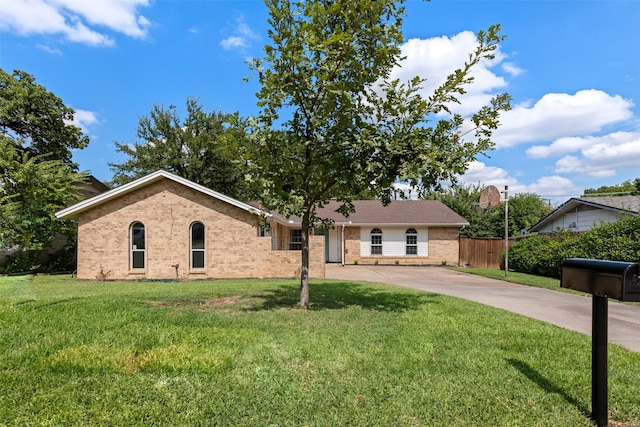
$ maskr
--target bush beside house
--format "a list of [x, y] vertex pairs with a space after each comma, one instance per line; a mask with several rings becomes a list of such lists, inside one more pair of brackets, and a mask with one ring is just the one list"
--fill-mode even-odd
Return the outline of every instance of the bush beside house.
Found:
[[551, 277], [560, 277], [562, 263], [565, 259], [575, 257], [632, 262], [640, 262], [640, 216], [626, 216], [614, 223], [603, 223], [585, 232], [578, 234], [565, 231], [561, 231], [548, 235], [538, 235], [523, 239], [509, 248], [509, 263], [510, 269], [525, 273]]

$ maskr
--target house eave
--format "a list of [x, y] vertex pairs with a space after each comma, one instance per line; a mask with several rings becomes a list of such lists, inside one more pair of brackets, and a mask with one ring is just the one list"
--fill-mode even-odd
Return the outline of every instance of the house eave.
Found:
[[[384, 222], [363, 222], [341, 221], [334, 221], [333, 226], [342, 226], [367, 227], [375, 226], [401, 227], [457, 227], [459, 228], [471, 225], [468, 222], [464, 223], [425, 223], [403, 222], [396, 222], [392, 223]], [[301, 227], [301, 221], [288, 220], [290, 221], [275, 220], [278, 223], [292, 227]]]

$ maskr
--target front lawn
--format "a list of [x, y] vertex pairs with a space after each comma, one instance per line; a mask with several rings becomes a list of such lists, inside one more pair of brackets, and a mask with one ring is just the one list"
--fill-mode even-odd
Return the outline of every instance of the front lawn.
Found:
[[453, 268], [454, 270], [462, 272], [505, 281], [520, 284], [548, 289], [573, 293], [579, 293], [575, 291], [564, 288], [561, 288], [559, 279], [533, 275], [519, 272], [509, 271], [506, 278], [504, 270], [475, 268], [468, 268]]
[[[458, 299], [391, 286], [326, 280], [311, 282], [311, 311], [297, 310], [298, 286], [294, 280], [229, 280], [186, 282], [86, 282], [59, 276], [0, 277], [0, 425], [51, 426], [55, 425], [172, 426], [216, 425], [224, 426], [590, 426], [590, 337], [496, 309]], [[609, 354], [609, 393], [610, 419], [628, 423], [640, 423], [640, 354], [612, 345]]]

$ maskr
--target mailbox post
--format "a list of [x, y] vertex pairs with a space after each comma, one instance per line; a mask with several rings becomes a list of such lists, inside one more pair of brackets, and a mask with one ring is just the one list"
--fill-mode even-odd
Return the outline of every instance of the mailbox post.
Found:
[[564, 260], [562, 265], [561, 280], [561, 287], [568, 288], [588, 293], [593, 294], [592, 311], [592, 418], [596, 423], [598, 427], [606, 427], [608, 423], [608, 312], [608, 298], [612, 298], [622, 301], [640, 301], [640, 265], [636, 263], [575, 258]]

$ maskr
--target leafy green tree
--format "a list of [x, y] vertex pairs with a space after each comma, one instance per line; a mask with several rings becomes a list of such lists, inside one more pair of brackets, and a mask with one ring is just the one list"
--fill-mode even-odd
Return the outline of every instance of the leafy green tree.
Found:
[[594, 188], [584, 189], [584, 196], [618, 195], [635, 195], [640, 194], [640, 178], [636, 178], [633, 182], [630, 180], [624, 181], [623, 183], [609, 186], [603, 186], [593, 189]]
[[520, 235], [522, 230], [527, 230], [543, 218], [553, 211], [553, 208], [546, 203], [544, 199], [534, 193], [519, 193], [509, 198], [509, 236]]
[[481, 194], [484, 188], [481, 184], [455, 184], [444, 188], [427, 192], [423, 196], [424, 199], [435, 200], [439, 200], [468, 221], [470, 225], [461, 230], [460, 234], [469, 237], [504, 237], [504, 209], [501, 205], [484, 209], [479, 208], [479, 202]]
[[240, 160], [239, 147], [246, 136], [243, 123], [237, 114], [227, 114], [219, 112], [207, 113], [195, 98], [189, 98], [186, 103], [187, 117], [183, 120], [179, 117], [176, 107], [172, 105], [168, 109], [156, 104], [149, 115], [141, 118], [137, 128], [138, 141], [133, 146], [116, 141], [116, 150], [127, 155], [128, 159], [122, 163], [109, 163], [110, 167], [114, 173], [113, 184], [121, 185], [160, 169], [166, 170], [197, 183], [235, 198], [246, 199], [250, 197], [250, 188], [244, 178], [245, 166]]
[[0, 69], [0, 246], [14, 248], [19, 252], [39, 250], [47, 246], [56, 232], [74, 232], [69, 223], [55, 219], [55, 212], [77, 198], [76, 184], [84, 178], [76, 172], [77, 167], [72, 161], [72, 149], [83, 149], [88, 143], [88, 139], [79, 128], [69, 123], [73, 120], [74, 110], [64, 105], [61, 99], [35, 82], [34, 77], [23, 71], [14, 71], [12, 75]]
[[[425, 190], [464, 171], [476, 155], [492, 147], [491, 133], [498, 125], [499, 111], [510, 107], [508, 94], [499, 95], [469, 119], [473, 127], [471, 135], [462, 136], [465, 120], [459, 115], [450, 113], [448, 108], [473, 80], [469, 72], [481, 61], [491, 57], [502, 38], [499, 26], [491, 26], [487, 32], [479, 32], [477, 49], [470, 54], [468, 62], [455, 72], [426, 100], [418, 93], [423, 80], [417, 77], [406, 83], [388, 80], [391, 70], [401, 60], [402, 24], [405, 11], [403, 1], [355, 0], [313, 1], [265, 0], [269, 13], [270, 43], [265, 46], [265, 57], [251, 63], [259, 78], [258, 105], [261, 109], [252, 145], [246, 155], [256, 185], [260, 185], [262, 202], [266, 207], [277, 209], [286, 216], [295, 215], [302, 219], [302, 257], [300, 288], [300, 307], [307, 309], [309, 304], [309, 231], [319, 220], [316, 209], [332, 199], [342, 202], [341, 212], [352, 212], [354, 195], [371, 192], [387, 203], [393, 193], [392, 184], [399, 178]], [[436, 113], [450, 114], [434, 122]]]
[[11, 75], [0, 68], [0, 134], [13, 140], [15, 145], [19, 146], [34, 156], [49, 154], [48, 160], [58, 159], [67, 164], [72, 165], [72, 149], [80, 149], [86, 147], [89, 141], [80, 128], [70, 124], [74, 116], [74, 110], [64, 105], [61, 99], [42, 86], [36, 83], [34, 77], [24, 71], [16, 70]]
[[[439, 200], [449, 207], [468, 221], [470, 225], [461, 230], [461, 235], [471, 237], [504, 237], [504, 212], [505, 206], [504, 202], [497, 206], [484, 209], [479, 208], [479, 201], [483, 188], [480, 184], [472, 185], [455, 185], [439, 190], [426, 193], [423, 197], [427, 199]], [[534, 193], [520, 193], [509, 197], [509, 236], [521, 235], [521, 230], [528, 229], [551, 212], [553, 209], [545, 203], [543, 199]]]
[[43, 249], [50, 243], [55, 233], [72, 234], [75, 230], [70, 222], [56, 219], [55, 212], [63, 208], [73, 201], [78, 199], [77, 186], [85, 177], [73, 171], [72, 166], [59, 159], [47, 160], [51, 155], [33, 155], [28, 151], [16, 146], [12, 139], [0, 135], [0, 246], [4, 247], [17, 248], [22, 251], [30, 251]]

